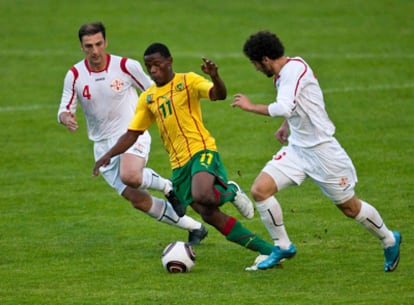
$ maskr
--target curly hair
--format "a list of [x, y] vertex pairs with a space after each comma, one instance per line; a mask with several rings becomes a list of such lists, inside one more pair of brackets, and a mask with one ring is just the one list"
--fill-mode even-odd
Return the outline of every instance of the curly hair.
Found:
[[244, 54], [252, 61], [256, 61], [261, 62], [265, 56], [271, 59], [276, 59], [282, 57], [284, 54], [284, 47], [282, 43], [277, 36], [269, 31], [259, 31], [248, 38], [244, 45], [243, 50]]

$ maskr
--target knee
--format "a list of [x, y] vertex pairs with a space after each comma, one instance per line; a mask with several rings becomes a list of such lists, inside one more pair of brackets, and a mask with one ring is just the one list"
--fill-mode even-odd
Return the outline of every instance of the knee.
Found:
[[262, 201], [268, 198], [274, 194], [268, 191], [260, 184], [253, 184], [253, 185], [250, 190], [252, 196], [255, 202], [256, 201]]
[[203, 206], [211, 207], [217, 205], [216, 200], [216, 196], [213, 190], [213, 187], [203, 186], [197, 185], [199, 186], [192, 187], [191, 192], [193, 202], [197, 203]]
[[142, 177], [141, 173], [137, 172], [130, 172], [124, 173], [126, 172], [121, 172], [120, 175], [120, 177], [122, 181], [124, 184], [134, 188], [138, 188], [141, 186], [142, 182]]
[[215, 203], [214, 194], [197, 193], [193, 193], [192, 196], [193, 197], [193, 201], [203, 206], [213, 206]]

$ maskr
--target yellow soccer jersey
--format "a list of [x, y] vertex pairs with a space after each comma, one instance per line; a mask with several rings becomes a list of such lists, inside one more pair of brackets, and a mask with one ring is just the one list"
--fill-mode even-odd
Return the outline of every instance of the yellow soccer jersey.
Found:
[[194, 154], [205, 149], [217, 151], [215, 140], [203, 124], [200, 102], [200, 98], [209, 98], [209, 93], [213, 86], [213, 83], [205, 78], [195, 73], [192, 72], [188, 73], [176, 73], [173, 79], [168, 83], [162, 87], [158, 87], [154, 84], [140, 96], [135, 115], [130, 124], [128, 130], [141, 131], [146, 130], [156, 121], [163, 144], [169, 155], [172, 169], [178, 168], [184, 166]]

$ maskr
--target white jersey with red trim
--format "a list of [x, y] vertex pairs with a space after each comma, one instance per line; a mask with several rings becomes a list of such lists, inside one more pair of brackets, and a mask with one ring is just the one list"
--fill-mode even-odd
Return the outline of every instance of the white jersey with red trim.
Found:
[[295, 145], [302, 147], [312, 147], [324, 142], [330, 141], [335, 131], [335, 126], [329, 118], [325, 109], [325, 105], [322, 92], [317, 79], [309, 65], [300, 57], [288, 58], [287, 62], [282, 68], [279, 74], [275, 79], [275, 86], [277, 90], [277, 96], [276, 101], [270, 104], [268, 108], [271, 117], [282, 116], [286, 118], [288, 122], [290, 131], [289, 143]]
[[104, 70], [97, 72], [91, 71], [89, 67], [86, 58], [74, 65], [67, 73], [64, 80], [64, 86], [60, 106], [58, 112], [58, 117], [63, 112], [70, 112], [74, 114], [77, 108], [77, 103], [80, 102], [85, 114], [88, 134], [89, 139], [95, 142], [115, 137], [117, 138], [127, 130], [128, 125], [134, 114], [138, 97], [137, 89], [144, 91], [152, 84], [152, 80], [148, 76], [143, 70], [141, 65], [138, 61], [109, 54], [107, 54], [107, 65]]

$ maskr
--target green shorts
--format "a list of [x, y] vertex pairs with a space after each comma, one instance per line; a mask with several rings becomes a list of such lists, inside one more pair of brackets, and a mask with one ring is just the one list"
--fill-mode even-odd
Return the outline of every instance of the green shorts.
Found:
[[220, 182], [227, 184], [228, 180], [226, 170], [223, 164], [222, 164], [220, 156], [218, 152], [207, 150], [202, 150], [196, 154], [182, 167], [174, 169], [172, 173], [172, 181], [176, 195], [181, 202], [186, 207], [193, 203], [191, 187], [192, 183], [192, 177], [198, 172], [209, 172], [217, 178], [215, 184], [219, 184]]

